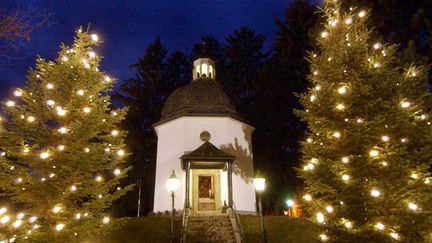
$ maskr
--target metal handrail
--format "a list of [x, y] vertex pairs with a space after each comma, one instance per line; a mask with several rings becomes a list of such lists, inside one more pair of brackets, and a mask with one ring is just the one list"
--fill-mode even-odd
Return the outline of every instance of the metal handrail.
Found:
[[244, 230], [241, 222], [240, 217], [238, 213], [234, 202], [233, 203], [233, 209], [235, 216], [237, 227], [238, 227], [240, 232], [240, 237], [242, 241], [244, 237]]
[[182, 226], [181, 237], [181, 241], [182, 243], [186, 243], [186, 229], [187, 231], [186, 213], [187, 209], [186, 208], [186, 203], [185, 203], [183, 208], [182, 219]]

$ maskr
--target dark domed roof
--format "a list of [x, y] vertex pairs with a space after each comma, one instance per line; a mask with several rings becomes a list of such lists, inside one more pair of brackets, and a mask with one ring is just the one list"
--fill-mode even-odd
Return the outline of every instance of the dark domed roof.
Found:
[[161, 121], [157, 123], [179, 116], [208, 115], [221, 115], [238, 116], [235, 107], [230, 103], [229, 99], [217, 81], [209, 78], [198, 78], [189, 84], [181, 87], [174, 91], [167, 99], [163, 107]]

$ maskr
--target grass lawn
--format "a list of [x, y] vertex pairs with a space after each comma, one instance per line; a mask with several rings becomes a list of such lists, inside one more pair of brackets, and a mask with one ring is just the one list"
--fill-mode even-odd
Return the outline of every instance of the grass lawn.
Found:
[[[111, 230], [112, 231], [89, 241], [96, 243], [121, 243], [125, 242], [130, 243], [143, 243], [147, 242], [151, 243], [166, 242], [170, 242], [170, 217], [142, 217], [140, 218], [121, 218], [114, 221], [111, 225]], [[292, 219], [285, 217], [266, 216], [264, 219], [269, 243], [285, 242], [283, 243], [296, 242], [301, 243], [316, 242], [319, 234], [319, 227], [316, 225], [304, 219]], [[261, 229], [259, 217], [255, 216], [241, 216], [241, 220], [245, 231], [245, 242], [251, 243], [260, 242], [261, 236]], [[175, 228], [176, 234], [175, 242], [180, 242], [179, 237], [181, 229], [181, 218], [176, 218], [175, 223]]]
[[[264, 223], [267, 234], [268, 242], [271, 243], [288, 243], [292, 242], [301, 243], [318, 242], [318, 236], [320, 233], [319, 226], [305, 219], [290, 218], [279, 216], [264, 216]], [[246, 233], [245, 242], [252, 243], [259, 243], [261, 239], [261, 226], [259, 216], [241, 216], [241, 222]]]

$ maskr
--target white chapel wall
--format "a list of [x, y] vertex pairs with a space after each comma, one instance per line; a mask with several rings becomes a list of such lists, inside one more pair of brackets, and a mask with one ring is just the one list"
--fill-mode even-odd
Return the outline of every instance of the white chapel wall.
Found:
[[[194, 150], [204, 143], [200, 138], [201, 131], [208, 131], [211, 135], [210, 142], [225, 151], [230, 153], [240, 159], [234, 163], [233, 182], [233, 194], [234, 202], [238, 210], [243, 211], [255, 212], [255, 196], [254, 187], [252, 182], [253, 174], [253, 166], [250, 139], [252, 131], [251, 127], [229, 117], [182, 117], [155, 127], [158, 135], [157, 157], [155, 185], [154, 212], [160, 211], [171, 210], [171, 203], [170, 194], [166, 188], [166, 182], [173, 168], [182, 183], [176, 194], [175, 203], [175, 208], [182, 209], [184, 204], [185, 196], [185, 173], [181, 168], [179, 157], [183, 155], [185, 151], [189, 152]], [[226, 172], [222, 172], [221, 177], [221, 185], [227, 185]], [[228, 200], [226, 191], [221, 190], [221, 200]]]

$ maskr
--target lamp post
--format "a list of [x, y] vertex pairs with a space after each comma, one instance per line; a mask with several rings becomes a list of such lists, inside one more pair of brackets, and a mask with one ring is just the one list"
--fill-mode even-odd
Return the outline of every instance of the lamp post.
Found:
[[292, 210], [294, 206], [294, 201], [292, 199], [288, 199], [286, 202], [288, 207], [289, 213], [289, 217], [293, 217], [293, 210]]
[[255, 188], [258, 194], [258, 209], [260, 217], [262, 234], [262, 242], [267, 243], [267, 238], [265, 230], [264, 222], [262, 212], [262, 207], [261, 194], [265, 189], [265, 178], [262, 177], [259, 173], [259, 171], [257, 171], [257, 173], [254, 179], [254, 182]]
[[171, 193], [172, 204], [171, 217], [171, 242], [175, 241], [174, 240], [174, 202], [175, 192], [179, 187], [179, 180], [175, 174], [175, 172], [176, 171], [172, 170], [172, 174], [169, 177], [167, 181], [167, 188]]

